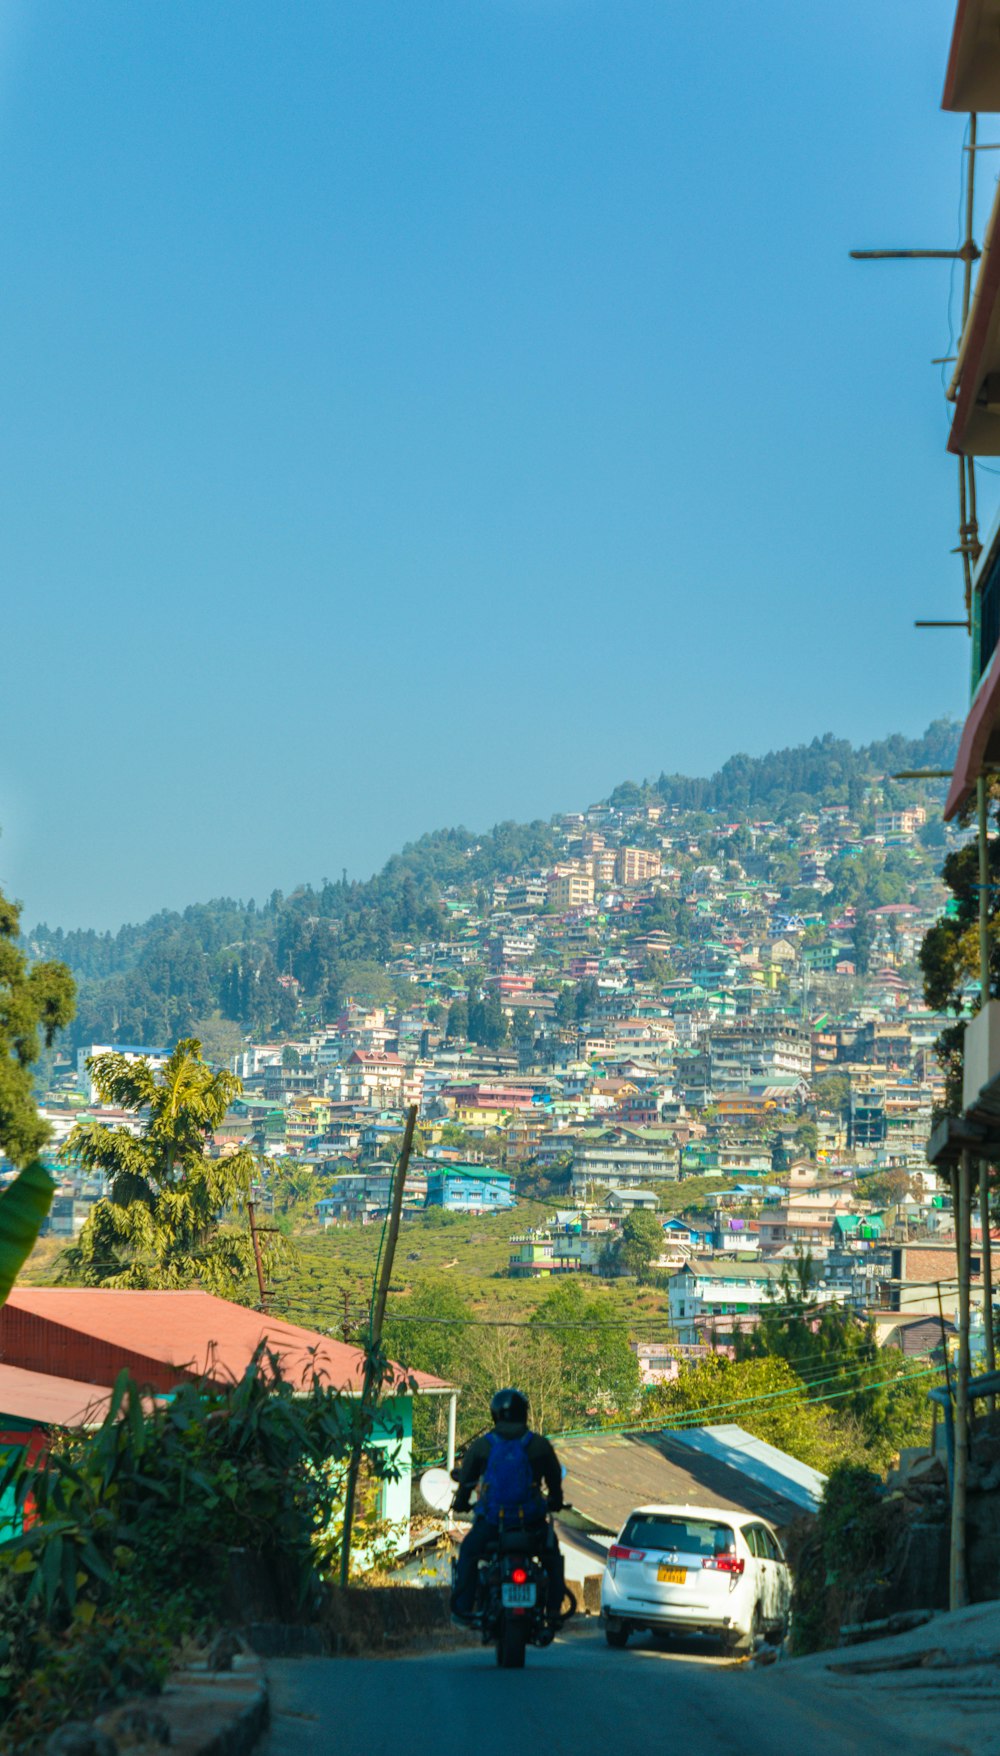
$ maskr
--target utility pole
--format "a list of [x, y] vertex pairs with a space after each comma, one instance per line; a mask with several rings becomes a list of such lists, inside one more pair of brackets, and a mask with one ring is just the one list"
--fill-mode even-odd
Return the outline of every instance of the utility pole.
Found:
[[408, 1111], [403, 1142], [392, 1191], [386, 1235], [378, 1284], [374, 1292], [359, 1409], [346, 1480], [341, 1552], [340, 1585], [346, 1588], [349, 1578], [351, 1547], [357, 1487], [364, 1444], [366, 1418], [380, 1390], [378, 1361], [385, 1312], [401, 1218], [404, 1189], [419, 1107], [413, 1104]]
[[254, 1202], [248, 1199], [247, 1206], [250, 1231], [254, 1255], [259, 1292], [259, 1310], [264, 1314], [267, 1310], [267, 1296], [259, 1237], [260, 1233], [256, 1223]]
[[952, 1611], [964, 1607], [969, 1603], [966, 1549], [966, 1520], [969, 1444], [970, 1306], [969, 1270], [970, 1266], [970, 1202], [971, 1154], [963, 1149], [956, 1170], [956, 1239], [958, 1260], [959, 1342], [956, 1382], [949, 1589], [949, 1606]]

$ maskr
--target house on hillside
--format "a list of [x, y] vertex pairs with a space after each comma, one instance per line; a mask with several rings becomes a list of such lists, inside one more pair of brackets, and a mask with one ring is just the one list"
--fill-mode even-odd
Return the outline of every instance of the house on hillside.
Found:
[[[724, 1337], [756, 1328], [763, 1308], [773, 1301], [784, 1265], [764, 1260], [752, 1262], [732, 1261], [717, 1257], [694, 1259], [670, 1278], [668, 1289], [670, 1326], [681, 1343], [698, 1343], [714, 1337]], [[833, 1289], [818, 1289], [815, 1296], [819, 1302], [836, 1301], [842, 1295]]]
[[515, 1205], [511, 1175], [494, 1171], [491, 1167], [464, 1164], [428, 1169], [426, 1204], [428, 1208], [439, 1207], [451, 1212], [474, 1214], [508, 1210]]

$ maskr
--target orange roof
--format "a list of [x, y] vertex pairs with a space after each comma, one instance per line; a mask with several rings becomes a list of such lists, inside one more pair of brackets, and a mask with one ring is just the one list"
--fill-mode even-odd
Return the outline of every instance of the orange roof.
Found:
[[96, 1425], [103, 1419], [110, 1402], [111, 1389], [0, 1364], [0, 1431], [4, 1430], [4, 1418], [36, 1423], [40, 1426], [55, 1425], [69, 1427]]
[[[81, 1375], [81, 1344], [96, 1344], [86, 1357], [87, 1377], [97, 1365], [105, 1382], [125, 1365], [141, 1380], [157, 1386], [203, 1376], [225, 1382], [242, 1376], [262, 1340], [279, 1357], [285, 1378], [299, 1391], [308, 1388], [314, 1369], [335, 1389], [360, 1389], [364, 1367], [363, 1350], [273, 1316], [265, 1315], [204, 1292], [15, 1287], [0, 1313], [0, 1351], [4, 1359], [31, 1369]], [[412, 1372], [418, 1390], [434, 1391], [448, 1388], [443, 1381], [425, 1373]]]

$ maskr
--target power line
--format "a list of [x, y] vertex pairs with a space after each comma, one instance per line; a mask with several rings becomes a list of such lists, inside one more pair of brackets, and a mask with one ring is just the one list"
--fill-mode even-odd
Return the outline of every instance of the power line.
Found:
[[[657, 1430], [665, 1432], [703, 1424], [700, 1418], [706, 1414], [719, 1413], [729, 1409], [773, 1401], [796, 1390], [801, 1391], [800, 1385], [779, 1392], [761, 1393], [749, 1398], [736, 1399], [730, 1402], [680, 1411], [674, 1420], [662, 1415], [645, 1421], [628, 1421], [594, 1427], [566, 1430], [548, 1436], [552, 1439], [593, 1436], [603, 1432], [628, 1434], [629, 1432]], [[871, 1390], [889, 1387], [897, 1387], [917, 1379], [941, 1375], [942, 1368], [932, 1367], [905, 1373], [865, 1386], [853, 1386], [806, 1400], [818, 1403], [857, 1395], [860, 1389]]]

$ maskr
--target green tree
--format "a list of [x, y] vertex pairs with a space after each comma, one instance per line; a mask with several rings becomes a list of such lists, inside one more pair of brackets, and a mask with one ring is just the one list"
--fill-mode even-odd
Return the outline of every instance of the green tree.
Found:
[[858, 974], [868, 974], [870, 967], [871, 953], [874, 936], [874, 930], [869, 912], [860, 909], [855, 918], [853, 933], [853, 947], [855, 968]]
[[913, 1175], [903, 1167], [889, 1167], [874, 1175], [866, 1176], [861, 1187], [866, 1198], [878, 1206], [894, 1205], [904, 1200], [913, 1188]]
[[268, 1188], [273, 1197], [276, 1211], [282, 1215], [288, 1215], [294, 1208], [311, 1206], [320, 1193], [315, 1172], [307, 1166], [291, 1160], [279, 1163], [268, 1180]]
[[617, 1261], [626, 1272], [641, 1280], [648, 1271], [651, 1263], [661, 1254], [663, 1247], [663, 1233], [661, 1223], [654, 1214], [637, 1210], [625, 1216], [615, 1252]]
[[899, 1350], [879, 1348], [873, 1327], [839, 1304], [818, 1302], [811, 1255], [804, 1253], [772, 1285], [772, 1301], [763, 1307], [757, 1329], [737, 1340], [737, 1354], [744, 1359], [781, 1359], [793, 1365], [810, 1399], [822, 1399], [830, 1414], [830, 1442], [839, 1448], [836, 1454], [844, 1457], [860, 1444], [868, 1461], [886, 1463], [899, 1446], [916, 1442], [926, 1424], [927, 1377], [914, 1376], [921, 1368], [906, 1362]]
[[576, 1281], [568, 1281], [554, 1288], [536, 1308], [531, 1321], [539, 1343], [549, 1333], [558, 1344], [562, 1370], [561, 1423], [594, 1418], [627, 1418], [637, 1406], [640, 1389], [640, 1377], [637, 1359], [629, 1345], [628, 1327], [603, 1298], [590, 1298]]
[[0, 1305], [6, 1299], [25, 1260], [31, 1252], [50, 1207], [55, 1183], [37, 1155], [49, 1137], [50, 1130], [36, 1110], [31, 1072], [44, 1046], [50, 1049], [57, 1031], [72, 1020], [75, 996], [74, 982], [64, 965], [53, 961], [29, 965], [18, 944], [20, 909], [0, 894], [0, 1153], [18, 1168], [18, 1174], [0, 1198]]
[[51, 960], [30, 965], [18, 942], [20, 909], [0, 892], [0, 1151], [18, 1168], [35, 1158], [52, 1132], [38, 1112], [34, 1095], [32, 1070], [41, 1053], [42, 1043], [51, 1048], [57, 1031], [71, 1023], [75, 1007], [75, 985], [67, 967]]
[[217, 1007], [209, 1014], [193, 1022], [191, 1034], [200, 1041], [205, 1058], [213, 1065], [229, 1068], [244, 1048], [244, 1039], [242, 1031], [236, 1022], [223, 1016]]
[[731, 1422], [815, 1468], [826, 1469], [831, 1459], [834, 1444], [826, 1411], [809, 1403], [805, 1383], [784, 1359], [773, 1355], [734, 1360], [722, 1354], [713, 1354], [683, 1372], [675, 1383], [654, 1387], [644, 1398], [643, 1415], [661, 1416], [667, 1426], [673, 1423], [705, 1426]]
[[[222, 1159], [209, 1156], [210, 1138], [243, 1086], [234, 1074], [209, 1068], [196, 1039], [181, 1039], [159, 1075], [145, 1058], [132, 1061], [115, 1052], [93, 1057], [88, 1064], [102, 1103], [133, 1113], [139, 1125], [111, 1127], [92, 1120], [76, 1125], [62, 1150], [62, 1157], [108, 1179], [109, 1195], [95, 1203], [77, 1242], [65, 1255], [67, 1276], [91, 1285], [146, 1288], [200, 1285], [231, 1296], [250, 1291], [254, 1260], [248, 1231], [231, 1223], [249, 1198], [253, 1182], [263, 1167], [248, 1147]], [[269, 1269], [283, 1253], [283, 1241], [268, 1238], [265, 1254]]]
[[813, 1086], [813, 1096], [818, 1109], [842, 1113], [848, 1106], [850, 1095], [850, 1079], [848, 1075], [831, 1072], [822, 1075], [815, 1080]]
[[[458, 1291], [445, 1281], [429, 1280], [404, 1297], [393, 1300], [388, 1308], [383, 1338], [385, 1354], [408, 1369], [429, 1372], [463, 1389], [471, 1380], [471, 1360], [468, 1304]], [[441, 1452], [446, 1441], [447, 1399], [437, 1396], [414, 1399], [414, 1440], [418, 1455], [429, 1456]], [[463, 1427], [470, 1412], [463, 1408]]]
[[508, 1024], [498, 996], [492, 989], [486, 997], [471, 1000], [468, 1007], [468, 1039], [483, 1047], [494, 1048], [502, 1046], [507, 1038]]
[[796, 1150], [810, 1157], [815, 1157], [818, 1146], [818, 1129], [816, 1123], [805, 1119], [795, 1129], [793, 1137]]

